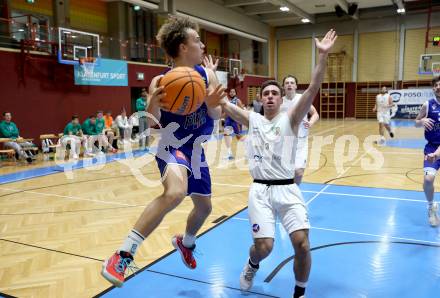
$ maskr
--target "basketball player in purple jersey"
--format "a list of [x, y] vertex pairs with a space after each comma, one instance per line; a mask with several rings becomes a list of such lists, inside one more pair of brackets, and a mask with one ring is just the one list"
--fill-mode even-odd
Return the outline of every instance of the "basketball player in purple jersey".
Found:
[[[238, 141], [240, 139], [241, 135], [241, 127], [239, 123], [234, 120], [230, 117], [226, 115], [225, 119], [224, 128], [224, 137], [225, 143], [227, 150], [227, 154], [225, 159], [231, 160], [235, 158], [234, 157], [232, 153], [232, 134], [234, 133]], [[232, 87], [229, 92], [229, 101], [233, 104], [238, 106], [243, 109], [244, 107], [240, 99], [238, 98], [236, 94], [236, 90]]]
[[428, 204], [428, 217], [430, 225], [434, 227], [440, 225], [440, 220], [438, 214], [438, 206], [437, 202], [434, 202], [434, 184], [435, 176], [440, 167], [440, 106], [440, 77], [435, 77], [432, 81], [433, 91], [436, 97], [424, 103], [416, 119], [416, 127], [424, 127], [425, 131], [425, 139], [429, 142], [425, 145], [424, 152], [425, 157], [424, 164], [424, 180], [423, 187]]
[[[205, 158], [200, 139], [205, 139], [211, 135], [213, 128], [213, 120], [221, 117], [221, 107], [210, 107], [203, 103], [200, 108], [190, 115], [176, 115], [161, 109], [161, 100], [166, 96], [162, 87], [158, 87], [158, 82], [161, 76], [156, 76], [151, 82], [149, 91], [150, 103], [147, 111], [160, 121], [161, 126], [165, 127], [169, 124], [178, 127], [173, 136], [163, 135], [158, 145], [158, 152], [156, 159], [162, 177], [163, 193], [147, 206], [116, 253], [103, 263], [102, 275], [114, 285], [120, 287], [124, 282], [126, 269], [131, 268], [134, 255], [144, 239], [150, 235], [160, 223], [166, 214], [178, 206], [187, 195], [191, 196], [194, 206], [188, 217], [185, 234], [176, 236], [172, 239], [172, 244], [179, 252], [185, 265], [191, 269], [196, 268], [196, 262], [193, 256], [195, 245], [196, 233], [201, 227], [211, 211], [211, 181], [208, 167], [204, 164]], [[175, 67], [193, 67], [204, 79], [208, 90], [206, 100], [217, 101], [225, 96], [225, 89], [221, 87], [214, 72], [210, 69], [199, 66], [202, 62], [205, 47], [199, 37], [197, 24], [186, 18], [172, 16], [160, 29], [157, 36], [159, 44], [173, 61]], [[179, 147], [175, 145], [177, 139], [187, 143]], [[201, 156], [194, 159], [192, 153], [197, 151], [201, 152]], [[150, 124], [155, 125], [154, 121], [150, 118]], [[159, 155], [159, 151], [167, 153]], [[198, 164], [192, 161], [199, 160]]]

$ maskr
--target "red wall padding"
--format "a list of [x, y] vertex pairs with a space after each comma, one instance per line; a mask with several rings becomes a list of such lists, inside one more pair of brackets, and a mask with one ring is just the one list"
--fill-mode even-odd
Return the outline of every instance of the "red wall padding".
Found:
[[[130, 112], [131, 100], [131, 87], [144, 87], [148, 85], [154, 75], [162, 72], [164, 68], [146, 65], [128, 64], [129, 76], [129, 87], [88, 86], [75, 86], [73, 76], [73, 66], [59, 64], [51, 58], [42, 56], [35, 56], [31, 59], [25, 59], [20, 53], [16, 53], [0, 51], [0, 68], [2, 72], [0, 98], [0, 112], [10, 111], [20, 131], [21, 136], [34, 138], [36, 143], [39, 144], [39, 135], [45, 133], [56, 133], [61, 132], [73, 114], [79, 115], [81, 121], [98, 110], [111, 110], [115, 118], [123, 106]], [[136, 72], [143, 72], [145, 77], [144, 81], [136, 81]]]
[[[90, 115], [96, 113], [97, 110], [112, 111], [115, 118], [123, 106], [130, 112], [131, 102], [131, 87], [148, 87], [151, 80], [154, 76], [164, 72], [166, 67], [162, 66], [135, 64], [128, 64], [129, 87], [88, 86], [74, 86], [73, 71], [73, 66], [60, 64], [51, 57], [38, 55], [24, 57], [21, 53], [0, 51], [0, 68], [2, 72], [0, 88], [0, 112], [8, 111], [12, 113], [13, 121], [17, 124], [21, 136], [35, 139], [35, 143], [39, 145], [39, 135], [49, 133], [60, 133], [70, 120], [72, 115], [77, 114], [82, 122]], [[243, 83], [236, 86], [238, 95], [247, 104], [247, 86], [258, 86], [268, 78], [246, 75]], [[136, 76], [140, 72], [144, 73], [144, 80], [138, 81]], [[133, 96], [137, 96], [139, 92], [135, 92]]]

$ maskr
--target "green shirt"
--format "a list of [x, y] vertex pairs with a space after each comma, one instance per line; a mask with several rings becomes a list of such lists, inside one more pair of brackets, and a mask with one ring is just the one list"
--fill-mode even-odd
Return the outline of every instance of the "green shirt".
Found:
[[86, 119], [82, 125], [82, 130], [85, 135], [97, 135], [96, 130], [96, 121], [95, 124], [90, 123], [90, 118]]
[[63, 135], [79, 135], [79, 131], [81, 130], [81, 125], [79, 124], [74, 124], [71, 122], [69, 122], [66, 126], [63, 133], [65, 134]]
[[105, 127], [105, 122], [103, 118], [99, 119], [97, 117], [95, 124], [95, 128], [96, 134], [101, 134], [103, 131]]
[[145, 112], [147, 104], [147, 100], [142, 97], [141, 97], [136, 100], [136, 110], [138, 113], [139, 117], [146, 117], [146, 113]]
[[5, 138], [14, 138], [12, 139], [18, 138], [19, 134], [19, 131], [16, 125], [12, 121], [10, 122], [9, 122], [4, 121], [0, 122], [0, 135]]

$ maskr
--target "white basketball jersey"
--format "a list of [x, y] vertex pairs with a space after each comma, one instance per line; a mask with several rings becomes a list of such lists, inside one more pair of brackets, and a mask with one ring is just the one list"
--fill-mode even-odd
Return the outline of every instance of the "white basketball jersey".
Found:
[[387, 94], [381, 95], [383, 94], [378, 94], [376, 97], [376, 103], [377, 113], [382, 113], [384, 114], [389, 113], [390, 109], [390, 107], [388, 107], [389, 103], [389, 95]]
[[249, 128], [247, 140], [247, 151], [251, 176], [255, 179], [270, 180], [292, 179], [295, 175], [295, 155], [291, 153], [296, 151], [297, 139], [293, 132], [289, 118], [286, 113], [280, 113], [274, 119], [270, 120], [255, 112], [251, 112], [249, 116]]
[[[302, 95], [303, 94], [296, 94], [292, 100], [290, 100], [285, 96], [281, 99], [283, 99], [283, 103], [281, 104], [280, 111], [283, 112], [287, 112], [291, 107], [295, 105]], [[308, 121], [308, 115], [306, 114], [304, 118], [302, 123], [299, 126], [298, 133], [298, 137], [301, 138], [307, 137], [309, 133], [309, 129], [304, 126], [304, 121]]]

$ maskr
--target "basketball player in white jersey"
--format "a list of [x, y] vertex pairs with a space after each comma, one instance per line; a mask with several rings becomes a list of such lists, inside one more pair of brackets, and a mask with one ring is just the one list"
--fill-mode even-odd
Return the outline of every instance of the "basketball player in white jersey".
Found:
[[391, 114], [391, 109], [393, 106], [393, 102], [391, 96], [387, 92], [387, 87], [383, 86], [381, 90], [381, 93], [376, 96], [376, 103], [373, 109], [373, 112], [377, 112], [377, 119], [379, 123], [379, 134], [381, 135], [380, 144], [385, 144], [384, 128], [387, 130], [391, 138], [393, 138], [394, 134], [391, 130], [390, 124]]
[[[308, 151], [308, 138], [309, 130], [319, 119], [319, 115], [315, 107], [312, 105], [309, 111], [303, 120], [299, 127], [298, 134], [298, 140], [296, 152], [295, 163], [295, 183], [300, 186], [305, 169], [307, 161]], [[281, 112], [287, 112], [289, 108], [296, 103], [301, 96], [301, 94], [296, 93], [297, 87], [298, 82], [296, 77], [292, 75], [287, 75], [283, 80], [283, 85], [284, 91], [283, 102], [280, 108]]]
[[207, 98], [208, 105], [221, 105], [226, 114], [238, 122], [249, 127], [249, 133], [247, 151], [251, 176], [254, 180], [250, 188], [249, 197], [249, 215], [254, 243], [250, 249], [250, 256], [240, 276], [240, 286], [242, 290], [249, 290], [252, 286], [254, 277], [259, 267], [259, 263], [269, 255], [273, 247], [274, 242], [276, 217], [278, 217], [288, 234], [295, 252], [294, 269], [296, 284], [293, 298], [300, 298], [304, 296], [311, 266], [311, 256], [308, 235], [310, 226], [306, 207], [301, 193], [294, 181], [295, 153], [299, 127], [305, 116], [310, 110], [313, 100], [318, 92], [322, 82], [326, 67], [328, 53], [334, 44], [337, 37], [335, 31], [330, 30], [321, 41], [315, 38], [316, 46], [319, 52], [319, 60], [313, 73], [311, 83], [305, 92], [286, 113], [280, 113], [280, 107], [282, 103], [282, 88], [277, 81], [267, 81], [262, 84], [260, 93], [264, 110], [264, 116], [241, 109], [224, 98], [220, 99], [216, 102]]

